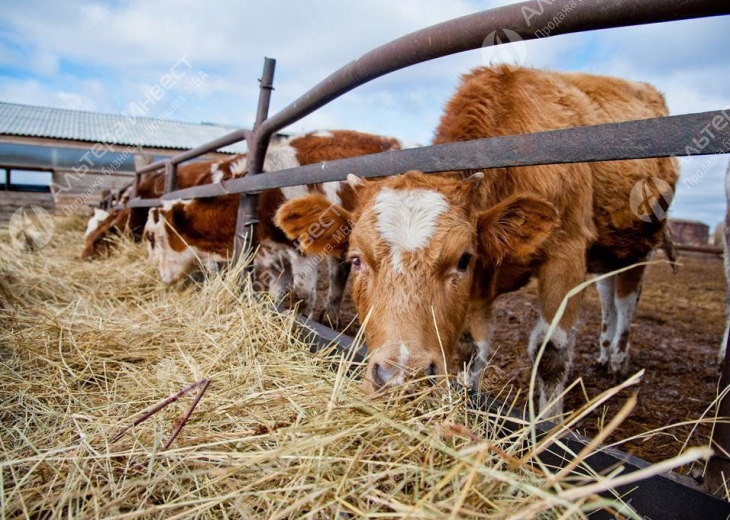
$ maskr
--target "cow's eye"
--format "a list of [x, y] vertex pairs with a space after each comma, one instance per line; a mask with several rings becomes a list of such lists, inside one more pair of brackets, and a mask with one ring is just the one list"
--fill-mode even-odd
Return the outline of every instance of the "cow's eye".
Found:
[[355, 255], [351, 257], [352, 268], [357, 270], [362, 268], [363, 264], [362, 260], [360, 256]]
[[460, 258], [457, 265], [457, 269], [462, 272], [466, 271], [469, 267], [472, 258], [472, 254], [468, 253], [464, 253]]

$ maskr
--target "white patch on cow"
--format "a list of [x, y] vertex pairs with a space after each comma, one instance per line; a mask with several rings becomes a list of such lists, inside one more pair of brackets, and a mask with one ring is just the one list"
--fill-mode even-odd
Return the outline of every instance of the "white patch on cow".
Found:
[[190, 204], [193, 200], [188, 200], [177, 199], [173, 200], [163, 200], [162, 203], [162, 209], [165, 211], [169, 211], [174, 205], [179, 204], [186, 205]]
[[220, 165], [220, 163], [215, 163], [211, 165], [211, 177], [212, 183], [220, 183], [223, 179], [224, 173], [219, 169]]
[[[157, 208], [150, 208], [148, 212], [148, 217], [143, 230], [143, 238], [147, 247], [148, 257], [148, 262], [157, 268], [159, 254], [158, 254], [161, 241], [160, 232], [158, 230], [160, 223], [156, 222], [153, 215]], [[154, 237], [155, 246], [150, 242], [147, 238], [149, 234]]]
[[[294, 168], [300, 166], [297, 156], [297, 150], [289, 144], [289, 140], [284, 140], [281, 144], [269, 148], [264, 163], [264, 172], [271, 172]], [[290, 200], [307, 195], [309, 192], [306, 185], [295, 186], [280, 188], [286, 200]]]
[[599, 363], [604, 364], [608, 363], [609, 357], [609, 348], [615, 336], [617, 323], [617, 314], [615, 298], [615, 276], [598, 281], [596, 285], [599, 295], [602, 312], [602, 322], [600, 336], [600, 348]]
[[399, 347], [399, 354], [397, 362], [400, 367], [407, 367], [410, 356], [410, 352], [408, 348], [402, 341]]
[[240, 176], [246, 172], [247, 164], [247, 156], [242, 156], [237, 159], [231, 162], [230, 166], [230, 170], [233, 177], [237, 177]]
[[629, 336], [631, 325], [637, 306], [639, 295], [638, 291], [623, 297], [616, 297], [616, 310], [617, 316], [615, 333], [610, 348], [610, 368], [613, 373], [617, 373], [622, 372], [628, 359], [630, 343]]
[[270, 172], [294, 168], [300, 166], [297, 156], [297, 150], [290, 145], [288, 141], [284, 141], [280, 145], [269, 147], [264, 163], [264, 172]]
[[407, 190], [393, 190], [385, 188], [377, 195], [374, 210], [378, 218], [376, 228], [384, 240], [389, 244], [395, 269], [402, 273], [401, 257], [403, 252], [412, 252], [427, 247], [436, 228], [438, 218], [447, 210], [449, 206], [445, 198], [438, 192], [423, 189]]
[[107, 211], [98, 208], [94, 208], [94, 213], [88, 222], [86, 230], [84, 234], [84, 238], [88, 237], [99, 225], [100, 223], [108, 218], [109, 214]]
[[311, 319], [315, 308], [316, 300], [316, 290], [318, 274], [317, 269], [318, 262], [308, 257], [297, 254], [291, 256], [294, 295], [302, 301], [298, 312]]
[[290, 245], [264, 239], [261, 243], [254, 259], [254, 264], [257, 275], [261, 281], [269, 286], [269, 293], [273, 300], [278, 301], [285, 297], [293, 285], [292, 274], [291, 259], [296, 253], [295, 249]]
[[[528, 348], [528, 352], [531, 358], [534, 358], [548, 333], [550, 326], [550, 324], [541, 317], [536, 326], [532, 331]], [[553, 332], [550, 337], [550, 339], [557, 349], [562, 349], [568, 347], [570, 337], [569, 333], [558, 326]]]
[[329, 131], [324, 130], [322, 131], [318, 131], [311, 134], [312, 136], [322, 138], [333, 138], [334, 134], [333, 133]]
[[326, 182], [321, 185], [325, 195], [328, 200], [333, 204], [342, 205], [342, 202], [339, 193], [341, 186], [341, 182], [337, 181], [331, 182]]

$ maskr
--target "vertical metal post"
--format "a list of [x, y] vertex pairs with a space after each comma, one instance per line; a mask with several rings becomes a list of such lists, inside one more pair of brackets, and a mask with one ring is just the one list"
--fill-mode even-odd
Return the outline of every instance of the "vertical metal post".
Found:
[[[261, 125], [268, 117], [269, 107], [276, 63], [275, 59], [265, 58], [263, 72], [260, 81], [260, 90], [256, 120], [254, 126], [251, 138], [248, 143], [248, 155], [247, 159], [248, 175], [254, 175], [262, 173], [265, 155], [269, 142], [269, 136], [261, 135], [258, 131]], [[243, 193], [240, 198], [237, 217], [233, 260], [235, 264], [247, 256], [247, 252], [252, 250], [257, 246], [256, 225], [258, 221], [258, 194], [249, 194]]]
[[165, 167], [165, 176], [164, 193], [166, 194], [176, 190], [177, 188], [177, 165], [174, 164], [168, 159], [164, 161]]
[[139, 185], [142, 179], [142, 174], [137, 173], [137, 171], [150, 164], [155, 161], [152, 155], [141, 153], [142, 148], [139, 148], [138, 152], [134, 157], [135, 173], [135, 177], [133, 183], [132, 194], [131, 192], [130, 200], [136, 198], [139, 190]]

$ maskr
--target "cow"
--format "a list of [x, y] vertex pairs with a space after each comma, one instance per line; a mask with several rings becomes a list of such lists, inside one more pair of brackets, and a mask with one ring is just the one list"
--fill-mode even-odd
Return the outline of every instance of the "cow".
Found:
[[[492, 308], [499, 295], [523, 288], [532, 277], [538, 279], [540, 319], [529, 337], [528, 353], [533, 363], [543, 341], [546, 345], [537, 369], [541, 409], [547, 417], [562, 413], [562, 394], [572, 363], [580, 296], [571, 298], [554, 332], [547, 338], [549, 328], [567, 292], [585, 280], [586, 273], [606, 273], [643, 262], [662, 241], [666, 222], [655, 217], [644, 221], [631, 210], [630, 198], [634, 185], [655, 176], [673, 187], [677, 180], [676, 165], [672, 159], [497, 168], [482, 172], [451, 172], [438, 176], [414, 172], [370, 182], [351, 175], [347, 180], [355, 192], [354, 209], [332, 206], [317, 193], [289, 201], [278, 210], [275, 221], [288, 237], [307, 244], [309, 253], [346, 250], [353, 269], [353, 297], [361, 324], [370, 313], [364, 333], [370, 355], [362, 383], [369, 394], [404, 382], [407, 375], [433, 376], [462, 375], [475, 390], [488, 363], [493, 334]], [[663, 96], [650, 85], [594, 75], [521, 69], [502, 75], [481, 67], [462, 77], [460, 87], [447, 104], [433, 141], [437, 144], [665, 116], [668, 112]], [[628, 370], [630, 325], [639, 298], [644, 267], [636, 267], [597, 283], [603, 310], [599, 361], [616, 374]], [[333, 243], [330, 233], [310, 237], [309, 228], [319, 221], [332, 230], [352, 222], [347, 244]], [[665, 212], [671, 200], [671, 193], [661, 193], [656, 183], [646, 183], [646, 188]], [[476, 344], [467, 352], [459, 351], [458, 340], [467, 329]]]
[[[147, 224], [153, 244], [147, 246], [153, 261], [157, 263], [162, 281], [168, 284], [174, 283], [192, 271], [198, 262], [209, 263], [229, 260], [232, 254], [239, 195], [167, 203], [163, 209], [150, 211]], [[289, 293], [302, 302], [299, 311], [308, 316], [312, 315], [316, 301], [317, 268], [316, 261], [300, 253], [295, 245], [273, 223], [274, 212], [284, 202], [309, 193], [318, 193], [331, 203], [350, 207], [353, 191], [346, 183], [334, 182], [267, 190], [260, 195], [258, 235], [260, 245], [253, 261], [260, 288], [268, 289], [276, 300]], [[263, 172], [272, 172], [304, 165], [400, 149], [402, 145], [398, 139], [346, 130], [332, 130], [315, 132], [288, 138], [272, 144], [266, 153]], [[340, 305], [349, 273], [349, 263], [334, 255], [327, 255], [330, 276], [327, 300], [321, 319], [336, 324]]]
[[94, 208], [92, 215], [87, 223], [87, 227], [84, 234], [84, 238], [88, 237], [99, 225], [99, 224], [105, 220], [109, 217], [109, 213], [102, 209], [98, 208]]
[[726, 293], [726, 306], [727, 322], [724, 334], [717, 357], [718, 363], [723, 363], [726, 353], [728, 339], [730, 335], [730, 164], [728, 164], [725, 181], [726, 197], [727, 205], [725, 222], [718, 225], [718, 229], [722, 227], [722, 242], [724, 249], [724, 271], [727, 284]]
[[[111, 244], [110, 237], [129, 231], [135, 239], [141, 239], [148, 214], [147, 208], [124, 208], [110, 211], [105, 218], [93, 217], [89, 222], [87, 230], [92, 227], [92, 220], [96, 219], [98, 223], [85, 236], [85, 245], [81, 255], [81, 259], [92, 259], [108, 254]], [[178, 170], [177, 183], [179, 189], [212, 182], [220, 170], [240, 166], [240, 155], [220, 161], [205, 161], [195, 162], [180, 166]], [[141, 198], [158, 198], [164, 193], [165, 175], [159, 171], [147, 176], [140, 184], [136, 194]], [[121, 199], [122, 203], [129, 201], [132, 188], [128, 187], [123, 193]]]

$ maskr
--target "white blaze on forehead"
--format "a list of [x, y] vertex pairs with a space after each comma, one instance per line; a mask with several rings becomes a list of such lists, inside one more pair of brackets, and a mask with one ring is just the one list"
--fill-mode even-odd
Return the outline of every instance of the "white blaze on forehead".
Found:
[[423, 189], [405, 190], [393, 190], [385, 188], [377, 195], [374, 207], [377, 218], [376, 229], [391, 248], [394, 266], [397, 270], [403, 272], [400, 260], [403, 252], [412, 252], [427, 247], [436, 229], [438, 219], [448, 208], [448, 204], [445, 198], [438, 192]]

